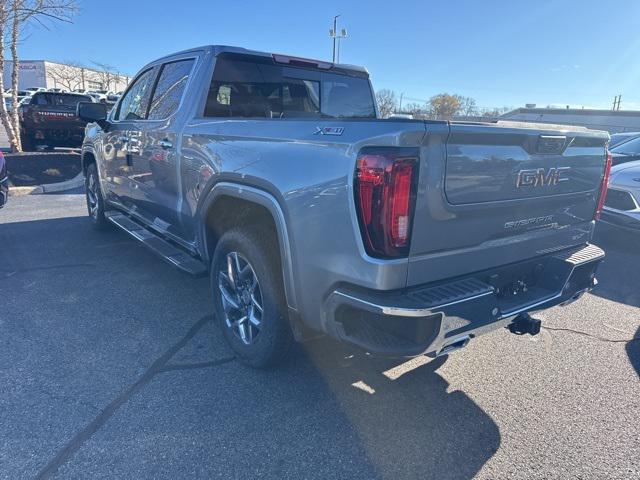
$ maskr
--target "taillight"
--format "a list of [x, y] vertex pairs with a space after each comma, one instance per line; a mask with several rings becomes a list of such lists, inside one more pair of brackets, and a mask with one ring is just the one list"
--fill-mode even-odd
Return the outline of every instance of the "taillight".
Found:
[[400, 257], [408, 255], [415, 203], [419, 158], [418, 149], [412, 148], [380, 147], [369, 147], [362, 149], [357, 159], [354, 184], [356, 205], [361, 233], [368, 254], [377, 257]]
[[609, 153], [607, 153], [606, 162], [601, 184], [600, 192], [597, 205], [596, 210], [594, 214], [594, 220], [598, 220], [600, 218], [604, 205], [607, 191], [609, 183], [610, 172], [612, 164], [612, 155]]

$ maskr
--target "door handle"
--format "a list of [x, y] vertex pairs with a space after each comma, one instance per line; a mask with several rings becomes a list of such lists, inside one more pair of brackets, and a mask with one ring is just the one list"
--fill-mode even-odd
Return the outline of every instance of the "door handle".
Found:
[[158, 145], [162, 148], [165, 149], [169, 149], [173, 147], [173, 145], [171, 141], [164, 139], [166, 140], [162, 140], [158, 141]]

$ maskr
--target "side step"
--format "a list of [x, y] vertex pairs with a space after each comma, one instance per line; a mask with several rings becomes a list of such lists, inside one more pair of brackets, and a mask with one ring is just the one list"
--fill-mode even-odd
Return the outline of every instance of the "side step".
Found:
[[108, 220], [126, 232], [146, 246], [166, 261], [184, 272], [197, 277], [205, 276], [208, 273], [205, 264], [174, 245], [163, 239], [155, 233], [139, 224], [123, 214], [115, 212], [108, 212], [105, 215]]

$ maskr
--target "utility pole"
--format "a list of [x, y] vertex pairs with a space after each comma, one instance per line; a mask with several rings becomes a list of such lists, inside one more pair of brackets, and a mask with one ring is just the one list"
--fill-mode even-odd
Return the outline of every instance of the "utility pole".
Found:
[[333, 49], [332, 62], [335, 63], [336, 59], [336, 40], [337, 24], [337, 20], [340, 15], [335, 15], [333, 21], [333, 28], [334, 29], [330, 30], [330, 34], [333, 38]]
[[612, 110], [614, 111], [618, 111], [620, 110], [620, 106], [621, 100], [622, 95], [621, 94], [614, 97], [613, 106]]
[[399, 103], [399, 112], [397, 113], [402, 113], [402, 107], [403, 97], [404, 93], [402, 91], [400, 96]]
[[[346, 29], [342, 29], [340, 34], [338, 34], [337, 29], [337, 19], [342, 15], [337, 15], [333, 17], [333, 27], [330, 31], [330, 36], [333, 40], [333, 49], [332, 62], [335, 63], [339, 62], [339, 50], [340, 40], [347, 37], [347, 33]], [[336, 40], [338, 40], [338, 50], [336, 50]]]

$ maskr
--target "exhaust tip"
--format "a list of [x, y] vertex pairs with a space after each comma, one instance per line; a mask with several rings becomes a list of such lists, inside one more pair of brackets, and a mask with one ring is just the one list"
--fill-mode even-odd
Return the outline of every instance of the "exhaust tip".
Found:
[[436, 355], [436, 357], [440, 357], [461, 349], [467, 346], [470, 341], [471, 337], [469, 335], [465, 335], [465, 336], [457, 338], [457, 339], [443, 347]]

